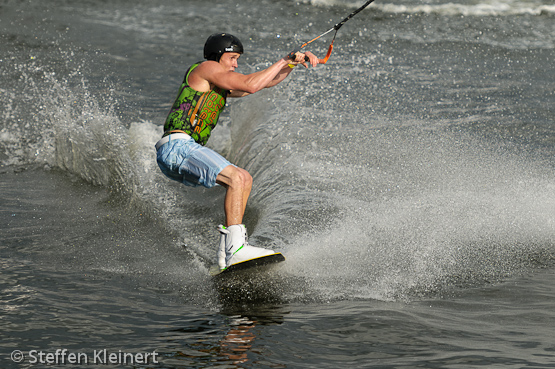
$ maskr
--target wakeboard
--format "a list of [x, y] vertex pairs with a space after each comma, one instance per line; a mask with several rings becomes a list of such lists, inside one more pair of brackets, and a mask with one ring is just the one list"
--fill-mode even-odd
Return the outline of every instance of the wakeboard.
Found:
[[210, 273], [212, 276], [229, 275], [233, 274], [235, 272], [263, 266], [277, 263], [285, 261], [285, 258], [280, 252], [272, 254], [243, 261], [232, 265], [227, 268], [222, 270], [216, 265], [210, 269]]

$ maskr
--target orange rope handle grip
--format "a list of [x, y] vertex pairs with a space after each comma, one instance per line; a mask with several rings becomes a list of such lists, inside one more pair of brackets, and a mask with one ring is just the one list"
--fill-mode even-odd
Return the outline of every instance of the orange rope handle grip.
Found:
[[333, 42], [335, 41], [332, 41], [328, 49], [326, 56], [325, 55], [324, 59], [319, 59], [319, 63], [321, 64], [325, 64], [328, 60], [332, 52], [333, 48]]

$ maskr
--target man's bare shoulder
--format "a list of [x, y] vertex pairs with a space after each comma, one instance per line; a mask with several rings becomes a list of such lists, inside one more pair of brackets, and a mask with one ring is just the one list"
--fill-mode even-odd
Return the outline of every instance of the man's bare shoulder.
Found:
[[220, 64], [214, 61], [203, 61], [192, 71], [188, 78], [189, 85], [196, 90], [201, 92], [210, 90], [210, 85], [214, 79], [213, 76], [225, 71]]
[[197, 68], [195, 69], [203, 68], [212, 67], [220, 64], [215, 61], [209, 60], [205, 60], [200, 62], [199, 61]]
[[193, 71], [189, 77], [190, 86], [199, 91], [207, 91], [214, 86], [224, 89], [229, 91], [239, 89], [238, 86], [241, 86], [243, 75], [234, 71], [228, 69], [220, 63], [213, 61], [204, 61], [196, 68]]
[[215, 61], [209, 60], [208, 60], [201, 62], [193, 71], [193, 73], [201, 74], [205, 75], [206, 74], [218, 73], [225, 72], [225, 68], [219, 63]]

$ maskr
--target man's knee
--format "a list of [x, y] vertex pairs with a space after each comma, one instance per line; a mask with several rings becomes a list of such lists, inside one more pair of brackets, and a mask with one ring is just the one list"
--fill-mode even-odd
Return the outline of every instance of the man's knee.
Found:
[[234, 187], [238, 187], [244, 189], [251, 188], [253, 180], [251, 175], [245, 170], [241, 168], [235, 167], [230, 177], [231, 181], [231, 186]]
[[243, 182], [244, 180], [244, 188], [249, 190], [252, 188], [253, 180], [252, 175], [251, 177], [250, 173], [245, 170], [243, 170], [244, 177]]

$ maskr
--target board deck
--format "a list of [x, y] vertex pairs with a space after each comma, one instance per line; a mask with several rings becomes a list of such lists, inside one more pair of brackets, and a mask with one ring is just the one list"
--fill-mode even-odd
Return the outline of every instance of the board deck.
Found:
[[272, 254], [247, 260], [230, 266], [222, 271], [216, 266], [210, 269], [210, 273], [212, 276], [227, 275], [237, 271], [244, 270], [256, 267], [277, 263], [285, 261], [285, 258], [280, 252]]

